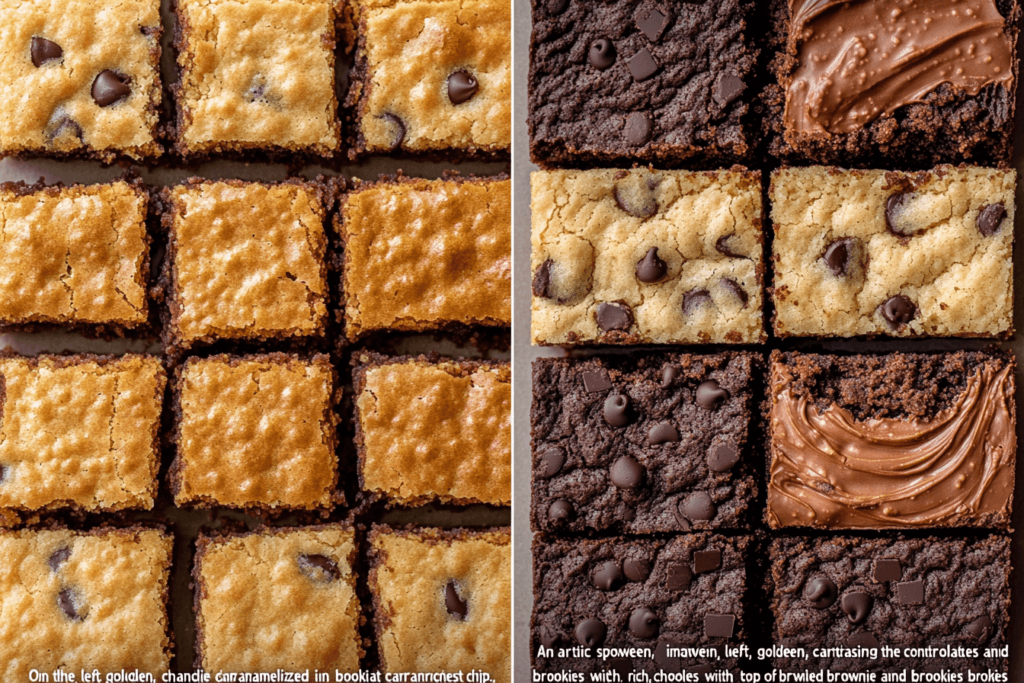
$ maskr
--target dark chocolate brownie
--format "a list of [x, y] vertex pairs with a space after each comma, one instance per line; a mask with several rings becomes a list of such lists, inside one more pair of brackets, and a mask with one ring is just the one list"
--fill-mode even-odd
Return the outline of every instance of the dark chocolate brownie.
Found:
[[755, 386], [763, 364], [760, 355], [734, 352], [711, 355], [656, 353], [639, 357], [609, 356], [584, 359], [538, 359], [533, 365], [532, 450], [533, 469], [532, 526], [537, 531], [611, 530], [616, 532], [639, 533], [717, 528], [747, 528], [748, 510], [758, 490], [750, 438]]
[[531, 41], [528, 103], [531, 158], [543, 167], [572, 166], [641, 161], [663, 165], [678, 164], [722, 165], [746, 159], [756, 145], [757, 133], [748, 116], [755, 93], [754, 72], [759, 51], [747, 26], [755, 4], [750, 0], [723, 0], [705, 3], [675, 1], [608, 1], [600, 2], [533, 0], [533, 32]]
[[[777, 646], [806, 648], [807, 660], [798, 655], [776, 659], [776, 667], [784, 670], [825, 668], [834, 671], [897, 671], [906, 668], [919, 672], [1007, 671], [1007, 659], [985, 657], [985, 649], [1006, 645], [1010, 623], [1010, 540], [1002, 535], [977, 538], [875, 538], [836, 537], [812, 539], [780, 538], [771, 543], [771, 608], [775, 616], [774, 641]], [[813, 648], [857, 648], [900, 648], [901, 657], [853, 658], [814, 655]], [[941, 648], [948, 646], [954, 652], [917, 652], [906, 648]]]

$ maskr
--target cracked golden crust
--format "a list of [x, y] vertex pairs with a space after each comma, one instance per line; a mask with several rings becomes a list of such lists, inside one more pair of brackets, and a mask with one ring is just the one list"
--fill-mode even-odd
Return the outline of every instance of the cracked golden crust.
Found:
[[[973, 167], [941, 166], [930, 172], [848, 171], [825, 167], [781, 169], [773, 173], [770, 191], [775, 238], [773, 246], [775, 274], [775, 333], [781, 336], [966, 336], [1007, 337], [1012, 329], [1012, 263], [1015, 172]], [[848, 237], [859, 239], [865, 256], [864, 264], [842, 278], [835, 277], [820, 258], [831, 242]], [[911, 200], [904, 205], [901, 221], [925, 231], [911, 237], [901, 237], [887, 230], [885, 213], [888, 198], [898, 192], [911, 192]], [[912, 299], [918, 310], [912, 321], [894, 331], [878, 308], [897, 293]], [[981, 207], [1001, 202], [1005, 205], [1006, 217], [995, 235], [983, 236], [976, 224]]]

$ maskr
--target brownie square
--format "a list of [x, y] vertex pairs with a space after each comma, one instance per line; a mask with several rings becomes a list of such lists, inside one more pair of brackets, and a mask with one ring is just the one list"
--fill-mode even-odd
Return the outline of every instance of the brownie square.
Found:
[[139, 0], [128, 3], [111, 3], [104, 0], [1, 0], [0, 13], [4, 18], [4, 30], [0, 36], [0, 156], [44, 155], [58, 157], [78, 156], [94, 158], [109, 163], [122, 156], [145, 160], [162, 154], [158, 133], [162, 92], [160, 72], [162, 26], [159, 0]]
[[167, 609], [169, 570], [172, 560], [172, 537], [160, 531], [135, 527], [78, 532], [65, 529], [43, 530], [26, 529], [0, 533], [0, 613], [0, 677], [5, 681], [30, 681], [30, 671], [51, 672], [59, 669], [70, 672], [98, 670], [102, 675], [136, 671], [148, 673], [158, 680], [169, 670], [172, 646]]
[[511, 368], [509, 363], [418, 357], [389, 357], [362, 351], [353, 360], [353, 375], [360, 488], [395, 504], [418, 505], [435, 499], [445, 503], [511, 505]]
[[539, 359], [534, 361], [531, 421], [533, 471], [531, 520], [534, 531], [642, 533], [749, 527], [749, 512], [758, 491], [753, 437], [755, 392], [759, 392], [762, 357], [749, 353], [731, 352], [713, 355], [652, 353], [637, 357], [608, 356], [579, 359]]
[[771, 527], [814, 527], [827, 530], [851, 529], [975, 527], [1009, 529], [1015, 478], [1016, 441], [1015, 360], [1011, 351], [993, 350], [929, 354], [827, 355], [773, 352], [769, 380], [771, 461], [766, 514]]
[[349, 156], [367, 153], [407, 152], [412, 153], [446, 152], [463, 158], [509, 153], [511, 142], [511, 90], [512, 68], [511, 41], [511, 3], [506, 0], [356, 0], [358, 42], [347, 105], [354, 110], [354, 147]]
[[511, 575], [512, 567], [511, 534], [508, 528], [473, 531], [462, 529], [445, 530], [429, 528], [399, 530], [375, 524], [369, 536], [371, 565], [369, 584], [374, 606], [374, 624], [382, 671], [386, 673], [414, 672], [425, 673], [484, 671], [497, 683], [511, 683]]
[[354, 529], [342, 524], [288, 528], [261, 528], [254, 532], [215, 537], [199, 535], [194, 568], [197, 666], [208, 672], [259, 673], [281, 671], [357, 672], [364, 650], [359, 628], [363, 618], [356, 592], [356, 578], [353, 566], [358, 552]]
[[697, 3], [680, 0], [654, 3], [647, 0], [601, 2], [533, 0], [533, 30], [530, 51], [528, 114], [531, 160], [543, 167], [645, 163], [720, 166], [749, 159], [758, 143], [759, 132], [749, 116], [756, 93], [755, 68], [760, 51], [750, 24], [755, 3], [748, 0], [725, 0]]
[[177, 453], [169, 475], [176, 506], [219, 506], [268, 510], [327, 508], [340, 501], [342, 495], [337, 491], [336, 424], [336, 376], [327, 356], [320, 354], [307, 358], [292, 354], [275, 353], [263, 355], [190, 358], [175, 372], [175, 437]]
[[341, 137], [335, 79], [335, 45], [338, 4], [332, 0], [178, 0], [176, 7], [177, 25], [175, 39], [180, 80], [174, 87], [177, 104], [177, 151], [185, 157], [203, 157], [224, 153], [260, 152], [273, 155], [296, 154], [330, 157], [340, 149]]
[[253, 339], [257, 340], [320, 337], [324, 336], [327, 317], [326, 235], [324, 227], [326, 209], [321, 186], [300, 180], [275, 183], [191, 180], [163, 192], [168, 209], [163, 218], [168, 235], [169, 305], [168, 345], [179, 349], [223, 339]]

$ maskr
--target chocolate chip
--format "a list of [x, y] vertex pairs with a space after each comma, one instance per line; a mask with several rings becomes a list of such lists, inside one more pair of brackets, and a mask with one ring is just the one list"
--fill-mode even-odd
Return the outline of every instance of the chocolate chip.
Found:
[[712, 378], [701, 383], [696, 390], [695, 399], [698, 405], [702, 408], [710, 411], [715, 410], [731, 397], [729, 393], [726, 389], [720, 387], [717, 381]]
[[608, 591], [617, 589], [623, 583], [623, 576], [618, 564], [614, 561], [607, 561], [600, 564], [594, 575], [594, 581], [595, 585], [598, 589]]
[[7, 478], [9, 471], [9, 467], [0, 464], [0, 484], [4, 483]]
[[601, 38], [592, 43], [589, 50], [588, 60], [591, 65], [600, 70], [604, 70], [610, 67], [615, 62], [616, 52], [614, 45], [609, 39]]
[[128, 96], [131, 91], [129, 85], [130, 77], [122, 76], [111, 70], [104, 70], [98, 74], [92, 84], [91, 95], [98, 106], [105, 107], [112, 105]]
[[679, 509], [683, 516], [689, 520], [706, 521], [713, 519], [716, 514], [717, 509], [713, 501], [708, 493], [702, 491], [698, 491], [691, 494], [681, 503]]
[[669, 422], [661, 422], [652, 426], [648, 432], [648, 441], [649, 445], [656, 445], [669, 442], [678, 442], [680, 438], [679, 434], [675, 427]]
[[62, 564], [64, 564], [70, 557], [72, 552], [70, 547], [65, 546], [53, 552], [48, 559], [48, 564], [53, 572], [57, 572]]
[[61, 115], [51, 119], [46, 128], [45, 133], [48, 143], [52, 144], [65, 135], [69, 134], [80, 142], [83, 140], [83, 130], [80, 124], [71, 118], [65, 115]]
[[612, 385], [606, 375], [602, 373], [593, 371], [584, 371], [582, 374], [582, 380], [586, 391], [591, 393], [603, 391], [610, 389]]
[[866, 593], [859, 591], [844, 594], [840, 602], [840, 607], [853, 625], [858, 625], [866, 620], [870, 612], [873, 605], [873, 597]]
[[678, 375], [678, 369], [670, 365], [665, 365], [662, 370], [662, 379], [660, 385], [663, 388], [668, 388]]
[[623, 134], [627, 141], [634, 144], [639, 145], [645, 144], [651, 139], [652, 133], [652, 123], [648, 114], [640, 112], [632, 112], [626, 119]]
[[723, 278], [722, 283], [723, 287], [731, 292], [741, 302], [743, 309], [748, 305], [749, 297], [747, 293], [739, 283], [730, 278]]
[[644, 283], [656, 283], [661, 281], [665, 278], [668, 268], [667, 263], [658, 257], [658, 247], [651, 247], [643, 258], [637, 263], [635, 271], [637, 279]]
[[686, 590], [690, 587], [692, 580], [692, 572], [689, 566], [685, 564], [676, 562], [668, 564], [666, 569], [667, 573], [666, 584], [666, 589], [672, 591], [682, 591]]
[[340, 579], [341, 574], [336, 563], [330, 558], [320, 554], [303, 554], [298, 557], [298, 566], [301, 572], [311, 580], [325, 583]]
[[450, 100], [453, 105], [459, 105], [473, 98], [479, 89], [479, 85], [477, 79], [472, 74], [465, 70], [460, 70], [451, 74], [448, 79], [447, 85], [448, 95]]
[[875, 582], [880, 583], [895, 580], [902, 578], [902, 567], [899, 559], [880, 559], [875, 561], [873, 571], [873, 578]]
[[898, 237], [908, 237], [912, 236], [917, 232], [917, 228], [904, 226], [902, 221], [900, 220], [903, 207], [911, 197], [911, 193], [898, 193], [890, 196], [886, 201], [885, 216], [887, 230]]
[[847, 641], [848, 645], [852, 647], [877, 648], [881, 645], [878, 640], [871, 632], [865, 631], [861, 631], [850, 636]]
[[56, 43], [41, 37], [33, 37], [31, 40], [30, 52], [33, 65], [38, 68], [48, 61], [59, 60], [63, 57], [63, 49]]
[[966, 631], [971, 638], [977, 641], [984, 642], [988, 641], [991, 637], [994, 631], [994, 624], [990, 617], [983, 615], [970, 622], [966, 627]]
[[70, 621], [83, 621], [85, 616], [80, 607], [80, 600], [76, 592], [69, 588], [64, 588], [58, 594], [58, 605]]
[[827, 267], [835, 277], [844, 277], [849, 274], [853, 254], [854, 238], [844, 238], [835, 240], [828, 245], [822, 257]]
[[624, 427], [632, 423], [633, 418], [629, 400], [627, 396], [619, 394], [613, 394], [606, 398], [603, 409], [603, 415], [606, 422], [613, 427], [619, 428]]
[[716, 637], [731, 638], [733, 634], [735, 626], [735, 615], [706, 615], [704, 622], [704, 632], [707, 637]]
[[711, 305], [713, 302], [708, 289], [695, 289], [684, 293], [683, 298], [682, 309], [685, 315], [690, 315], [707, 305]]
[[809, 581], [805, 587], [803, 595], [804, 599], [810, 603], [813, 608], [820, 610], [826, 609], [836, 602], [838, 595], [838, 587], [832, 580], [826, 577], [815, 577]]
[[550, 478], [559, 472], [563, 466], [565, 461], [565, 456], [561, 448], [554, 446], [547, 446], [538, 453], [538, 458], [536, 472], [537, 476], [544, 478]]
[[616, 202], [620, 209], [628, 214], [639, 218], [646, 219], [656, 215], [658, 208], [657, 202], [651, 189], [634, 178], [629, 179], [616, 184], [613, 193]]
[[625, 304], [615, 303], [600, 303], [595, 312], [595, 318], [598, 326], [602, 332], [617, 331], [626, 331], [633, 325], [633, 315], [629, 306]]
[[897, 584], [897, 596], [900, 603], [906, 605], [920, 605], [924, 604], [925, 598], [925, 586], [922, 580], [907, 582], [901, 582]]
[[537, 297], [549, 299], [553, 298], [551, 292], [551, 270], [553, 263], [552, 259], [547, 259], [536, 268], [532, 283], [532, 294]]
[[982, 207], [979, 212], [976, 223], [978, 228], [982, 235], [987, 237], [996, 233], [999, 229], [1002, 222], [1006, 216], [1006, 211], [1003, 203], [999, 203], [988, 205]]
[[387, 122], [394, 131], [393, 138], [388, 151], [395, 151], [399, 149], [403, 143], [407, 130], [404, 121], [399, 117], [391, 113], [384, 113], [379, 117]]
[[449, 580], [445, 588], [445, 605], [447, 612], [458, 620], [465, 620], [467, 616], [468, 610], [467, 602], [460, 597], [458, 593], [456, 584], [453, 580]]
[[736, 445], [726, 442], [712, 446], [708, 453], [707, 460], [709, 469], [716, 472], [726, 472], [730, 470], [738, 463], [740, 455]]
[[916, 305], [907, 297], [903, 295], [895, 295], [883, 303], [880, 307], [883, 316], [889, 324], [892, 329], [896, 330], [908, 323], [915, 317], [917, 310]]
[[694, 556], [693, 565], [695, 574], [699, 574], [717, 570], [721, 567], [721, 550], [717, 550], [699, 551], [695, 551]]
[[647, 48], [643, 48], [627, 61], [628, 68], [635, 82], [641, 82], [648, 79], [658, 71], [659, 67], [653, 56]]
[[631, 615], [628, 624], [630, 632], [637, 637], [645, 639], [657, 637], [659, 630], [659, 619], [655, 612], [646, 607], [641, 607], [634, 610]]
[[646, 580], [650, 574], [651, 569], [651, 565], [646, 559], [638, 558], [628, 558], [623, 563], [623, 570], [626, 578], [633, 582], [642, 582]]
[[722, 254], [731, 258], [746, 258], [744, 255], [734, 251], [730, 248], [728, 242], [736, 235], [730, 234], [717, 238], [715, 246], [716, 250]]
[[637, 26], [651, 42], [657, 42], [668, 25], [671, 17], [656, 9], [650, 8], [641, 8], [635, 16], [635, 21]]
[[610, 470], [610, 480], [617, 488], [633, 488], [637, 486], [642, 482], [645, 472], [645, 468], [632, 457], [625, 455], [618, 458], [613, 464]]
[[571, 520], [574, 515], [574, 509], [572, 505], [569, 501], [562, 499], [558, 499], [551, 504], [548, 510], [548, 516], [550, 523], [553, 528], [560, 528], [564, 526]]
[[547, 5], [548, 13], [551, 15], [559, 15], [565, 12], [570, 3], [570, 0], [548, 0]]
[[596, 619], [588, 619], [579, 623], [575, 630], [575, 635], [579, 644], [588, 647], [598, 647], [604, 642], [607, 632], [607, 627], [600, 621]]
[[719, 76], [712, 90], [712, 95], [715, 100], [720, 106], [724, 107], [728, 105], [740, 96], [746, 87], [744, 81], [734, 74], [728, 73]]

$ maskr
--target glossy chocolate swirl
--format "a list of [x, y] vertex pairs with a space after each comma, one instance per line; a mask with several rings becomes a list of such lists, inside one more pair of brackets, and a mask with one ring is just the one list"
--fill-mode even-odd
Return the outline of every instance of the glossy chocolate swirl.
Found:
[[769, 521], [773, 527], [810, 526], [834, 529], [969, 526], [985, 515], [1008, 516], [1013, 485], [1016, 442], [1014, 430], [1012, 368], [998, 370], [986, 365], [969, 378], [956, 403], [930, 420], [881, 418], [858, 421], [845, 409], [833, 404], [822, 412], [805, 397], [793, 396], [787, 369], [777, 365], [773, 370], [773, 457], [768, 495]]

